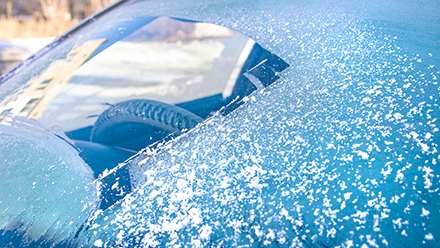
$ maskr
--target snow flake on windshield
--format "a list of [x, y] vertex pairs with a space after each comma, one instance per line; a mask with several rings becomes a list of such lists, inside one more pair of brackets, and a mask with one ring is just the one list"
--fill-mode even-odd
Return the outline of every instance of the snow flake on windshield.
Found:
[[[215, 116], [209, 121], [158, 151], [146, 151], [129, 164], [134, 191], [121, 202], [92, 219], [90, 223], [99, 223], [103, 229], [83, 232], [91, 240], [109, 240], [116, 244], [152, 246], [246, 246], [271, 245], [343, 247], [357, 246], [368, 247], [433, 244], [438, 235], [437, 223], [440, 218], [439, 193], [440, 179], [437, 167], [439, 137], [437, 124], [440, 110], [438, 102], [438, 78], [440, 73], [434, 65], [438, 60], [433, 54], [415, 54], [398, 46], [396, 37], [383, 34], [379, 23], [355, 21], [346, 16], [332, 15], [328, 18], [316, 19], [305, 15], [282, 25], [268, 25], [288, 33], [285, 39], [277, 36], [262, 38], [266, 43], [289, 42], [292, 49], [279, 52], [285, 57], [292, 57], [292, 69], [284, 74], [284, 79], [268, 89], [258, 91], [237, 111], [225, 117]], [[268, 23], [277, 18], [266, 16]]]

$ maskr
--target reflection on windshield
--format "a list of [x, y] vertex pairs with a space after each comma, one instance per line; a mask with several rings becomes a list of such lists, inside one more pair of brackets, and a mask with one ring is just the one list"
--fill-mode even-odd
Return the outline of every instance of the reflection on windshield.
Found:
[[40, 120], [47, 110], [51, 107], [56, 100], [60, 98], [60, 93], [69, 82], [76, 71], [106, 39], [95, 40], [89, 41], [69, 52], [66, 59], [62, 60], [57, 60], [48, 67], [47, 70], [38, 77], [31, 79], [19, 92], [13, 99], [8, 99], [2, 104], [4, 107], [3, 111], [8, 111], [15, 115]]
[[[263, 62], [282, 66], [268, 69], [269, 74], [283, 70], [287, 65], [257, 45], [253, 40], [226, 28], [210, 24], [180, 21], [165, 17], [153, 18], [137, 18], [131, 22], [109, 27], [110, 32], [105, 33], [72, 49], [65, 59], [56, 60], [39, 76], [31, 80], [14, 95], [2, 103], [0, 111], [38, 120], [46, 126], [58, 125], [64, 129], [69, 137], [76, 140], [89, 141], [115, 146], [137, 151], [173, 133], [189, 129], [226, 105], [247, 95], [258, 87], [258, 79], [242, 74]], [[132, 110], [134, 106], [125, 105], [127, 109], [121, 109], [120, 103], [130, 101], [132, 105], [145, 107], [140, 100], [149, 100], [153, 113], [144, 115], [145, 109]], [[101, 133], [97, 126], [99, 117], [112, 118], [109, 122], [119, 126]], [[176, 116], [162, 113], [171, 109], [183, 115]], [[146, 120], [159, 118], [163, 125]], [[122, 110], [124, 117], [113, 117]], [[110, 116], [104, 117], [100, 115], [110, 111]], [[114, 34], [115, 30], [120, 37], [115, 39]], [[127, 115], [133, 117], [128, 122]], [[185, 121], [191, 124], [185, 125]]]

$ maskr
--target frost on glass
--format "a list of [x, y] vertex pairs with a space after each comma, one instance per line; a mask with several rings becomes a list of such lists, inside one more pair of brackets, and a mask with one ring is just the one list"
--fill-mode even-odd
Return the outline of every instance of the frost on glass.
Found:
[[439, 58], [437, 5], [427, 1], [412, 5], [405, 2], [373, 1], [357, 4], [351, 2], [255, 1], [182, 1], [127, 2], [128, 9], [115, 10], [114, 15], [165, 15], [216, 23], [242, 32], [287, 61], [291, 66], [272, 87], [256, 92], [245, 99], [247, 103], [226, 117], [217, 115], [182, 137], [155, 150], [146, 149], [117, 171], [128, 170], [133, 192], [108, 209], [93, 212], [86, 225], [70, 242], [77, 246], [93, 244], [98, 247], [156, 247], [209, 247], [268, 246], [315, 247], [404, 247], [435, 246], [439, 238], [440, 207], [439, 138]]
[[[411, 31], [394, 22], [408, 23], [395, 15], [389, 17], [392, 21], [381, 20], [354, 7], [345, 14], [346, 9], [338, 4], [331, 8], [324, 2], [317, 5], [288, 1], [281, 8], [268, 2], [232, 3], [180, 1], [176, 3], [164, 2], [148, 2], [144, 8], [136, 7], [139, 12], [150, 11], [198, 20], [209, 21], [239, 30], [276, 52], [292, 66], [273, 87], [259, 91], [247, 98], [247, 103], [229, 116], [216, 116], [175, 142], [170, 142], [158, 150], [145, 150], [128, 165], [134, 191], [117, 204], [92, 218], [89, 230], [82, 231], [78, 238], [100, 247], [123, 246], [229, 246], [362, 247], [435, 245], [440, 236], [438, 225], [440, 212], [438, 160], [439, 130], [437, 124], [439, 115], [438, 94], [439, 61], [438, 46], [422, 47], [409, 42], [412, 38], [400, 32]], [[430, 42], [426, 27], [418, 27], [420, 42]]]
[[98, 204], [97, 192], [92, 170], [83, 162], [74, 148], [51, 132], [47, 131], [28, 120], [22, 119], [13, 119], [9, 117], [0, 116], [0, 137], [0, 246], [26, 246], [55, 244], [66, 241], [76, 233], [89, 214]]

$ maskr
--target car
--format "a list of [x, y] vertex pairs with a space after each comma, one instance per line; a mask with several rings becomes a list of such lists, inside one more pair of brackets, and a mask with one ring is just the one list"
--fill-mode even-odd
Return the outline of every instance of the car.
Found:
[[372, 1], [259, 1], [127, 0], [119, 1], [88, 19], [0, 78], [0, 242], [1, 246], [96, 247], [260, 247], [330, 247], [437, 246], [440, 230], [437, 224], [440, 219], [438, 152], [439, 85], [440, 17], [437, 13], [440, 3], [426, 0], [420, 2]]
[[22, 47], [13, 44], [9, 42], [4, 40], [0, 40], [0, 75], [10, 70], [20, 62], [25, 59], [31, 55], [30, 51]]

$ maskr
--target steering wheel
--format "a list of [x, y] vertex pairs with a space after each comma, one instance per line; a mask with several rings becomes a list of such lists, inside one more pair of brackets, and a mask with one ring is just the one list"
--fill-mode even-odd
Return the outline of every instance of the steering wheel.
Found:
[[[203, 121], [202, 118], [182, 108], [158, 101], [142, 99], [130, 100], [117, 103], [100, 114], [92, 129], [91, 136], [91, 141], [94, 142], [109, 145], [115, 145], [124, 141], [123, 139], [127, 138], [127, 134], [136, 130], [143, 129], [145, 136], [145, 132], [156, 133], [160, 132], [162, 136], [172, 133], [180, 134], [185, 129], [189, 130], [193, 128], [199, 123]], [[117, 131], [125, 134], [122, 135], [115, 135]], [[144, 144], [140, 147], [145, 147], [149, 144]], [[137, 128], [132, 128], [134, 126]]]

